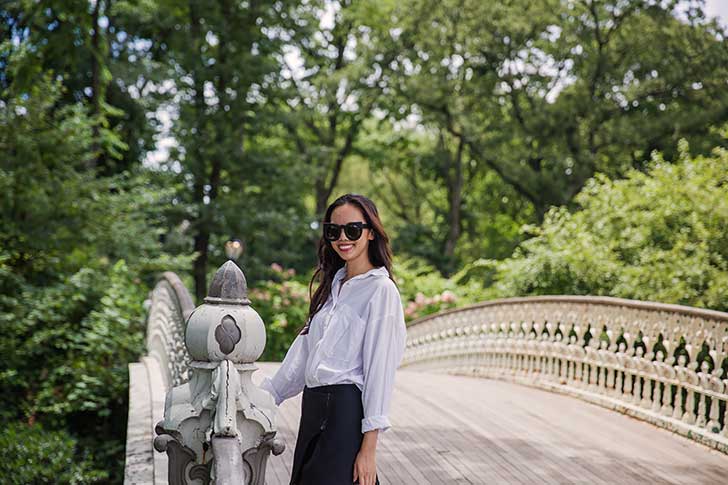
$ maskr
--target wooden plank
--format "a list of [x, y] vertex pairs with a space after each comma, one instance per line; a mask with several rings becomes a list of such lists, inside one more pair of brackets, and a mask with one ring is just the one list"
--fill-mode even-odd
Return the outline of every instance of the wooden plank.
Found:
[[[470, 470], [469, 478], [478, 477], [487, 483], [488, 481], [516, 483], [549, 483], [548, 478], [528, 470], [522, 469], [521, 463], [517, 459], [517, 451], [507, 446], [500, 440], [493, 439], [485, 433], [475, 431], [470, 422], [464, 422], [455, 415], [448, 416], [448, 411], [433, 403], [429, 397], [414, 396], [419, 402], [419, 408], [423, 410], [417, 414], [423, 414], [430, 422], [429, 426], [438, 426], [442, 429], [433, 439], [438, 441], [440, 435], [455, 437], [445, 444], [454, 452], [454, 458], [459, 457], [467, 462]], [[437, 402], [441, 402], [445, 396], [446, 390], [439, 390]], [[455, 402], [452, 406], [460, 410], [459, 403]], [[426, 421], [422, 426], [428, 426]]]
[[[449, 415], [451, 420], [459, 422], [463, 427], [497, 453], [489, 453], [490, 461], [496, 463], [502, 461], [507, 468], [502, 478], [514, 482], [526, 480], [524, 483], [562, 483], [568, 479], [551, 455], [549, 460], [540, 459], [546, 451], [553, 455], [553, 448], [545, 447], [535, 448], [531, 443], [536, 438], [530, 425], [519, 431], [519, 424], [524, 418], [509, 420], [510, 416], [507, 411], [489, 406], [484, 408], [482, 404], [487, 398], [475, 388], [461, 389], [457, 386], [452, 385], [445, 388], [438, 388], [437, 402], [444, 404], [443, 412]], [[420, 382], [423, 376], [409, 376], [408, 385], [412, 385], [412, 380], [416, 380], [416, 387], [424, 396], [423, 401], [437, 407], [428, 396], [434, 391], [430, 386], [431, 382]], [[605, 483], [597, 476], [591, 476], [592, 483]], [[457, 415], [444, 409], [451, 408], [457, 411]], [[530, 463], [530, 466], [524, 467], [524, 463]], [[533, 465], [538, 462], [538, 467]]]
[[[726, 456], [720, 453], [718, 467], [704, 467], [699, 464], [716, 456], [714, 450], [638, 420], [570, 397], [505, 382], [491, 381], [470, 377], [423, 374], [406, 378], [407, 385], [416, 385], [425, 396], [437, 396], [438, 403], [449, 395], [445, 390], [454, 387], [468, 388], [468, 392], [461, 392], [457, 402], [459, 414], [469, 415], [473, 426], [484, 426], [472, 412], [476, 402], [489, 411], [481, 414], [486, 417], [495, 414], [499, 419], [490, 419], [486, 424], [490, 428], [516, 436], [526, 432], [533, 441], [541, 443], [541, 449], [547, 450], [553, 460], [563, 461], [558, 466], [572, 471], [571, 480], [578, 480], [586, 470], [601, 483], [639, 483], [649, 476], [662, 483], [713, 483], [701, 469], [714, 476], [719, 470], [726, 471]], [[581, 464], [585, 464], [580, 474], [576, 468]], [[526, 465], [532, 466], [533, 460], [525, 459]]]

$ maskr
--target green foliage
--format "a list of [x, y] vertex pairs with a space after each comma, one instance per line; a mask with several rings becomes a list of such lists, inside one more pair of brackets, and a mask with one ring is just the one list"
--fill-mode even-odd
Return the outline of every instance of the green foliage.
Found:
[[0, 342], [0, 352], [7, 357], [0, 363], [0, 415], [3, 421], [38, 421], [57, 429], [66, 427], [83, 439], [83, 445], [96, 448], [97, 468], [108, 471], [110, 478], [118, 479], [123, 465], [123, 439], [126, 423], [128, 384], [127, 364], [142, 355], [144, 339], [144, 314], [142, 306], [147, 289], [121, 259], [113, 265], [97, 269], [85, 268], [52, 286], [36, 287], [25, 284], [13, 298], [6, 298], [1, 315], [4, 337]]
[[260, 282], [250, 289], [249, 296], [252, 305], [262, 318], [266, 327], [266, 345], [261, 360], [268, 361], [281, 361], [301, 327], [306, 323], [309, 306], [308, 283], [310, 279], [310, 274], [307, 278], [296, 277], [296, 271], [292, 268], [283, 268], [279, 263], [273, 263], [270, 267], [272, 273], [271, 278]]
[[89, 115], [91, 131], [83, 141], [91, 149], [88, 157], [78, 160], [106, 175], [118, 173], [137, 165], [147, 149], [152, 148], [155, 120], [147, 117], [147, 112], [153, 112], [158, 104], [153, 88], [150, 95], [140, 97], [137, 93], [152, 81], [159, 82], [162, 71], [148, 59], [144, 43], [134, 34], [130, 35], [126, 28], [138, 28], [137, 18], [151, 2], [103, 1], [90, 3], [81, 1], [23, 1], [4, 1], [0, 14], [0, 84], [0, 92], [7, 90], [13, 93], [35, 96], [43, 78], [49, 75], [64, 86], [58, 106], [86, 110]]
[[[384, 122], [368, 125], [368, 134], [362, 138], [360, 151], [369, 159], [370, 170], [367, 174], [371, 181], [371, 196], [380, 202], [383, 220], [392, 238], [395, 252], [423, 259], [444, 275], [451, 275], [468, 262], [480, 258], [498, 259], [509, 256], [521, 238], [519, 227], [523, 224], [534, 221], [533, 207], [494, 172], [486, 168], [474, 158], [467, 156], [462, 160], [463, 185], [460, 189], [462, 199], [457, 205], [460, 216], [458, 223], [451, 218], [452, 203], [448, 195], [447, 182], [453, 178], [452, 161], [448, 159], [446, 147], [438, 146], [438, 133], [433, 130], [414, 131], [397, 129], [390, 123]], [[446, 254], [445, 247], [454, 227], [459, 228], [453, 255]], [[360, 177], [354, 180], [353, 187], [360, 186]]]
[[82, 484], [103, 483], [107, 477], [105, 473], [92, 471], [92, 457], [79, 449], [77, 440], [64, 431], [51, 430], [37, 424], [31, 426], [21, 423], [9, 423], [0, 429], [0, 476], [5, 484], [11, 485], [46, 484]]
[[[128, 387], [127, 363], [137, 359], [143, 350], [144, 318], [142, 303], [159, 270], [188, 268], [192, 258], [165, 253], [160, 240], [174, 188], [161, 188], [160, 177], [139, 168], [103, 178], [87, 163], [96, 156], [93, 140], [94, 120], [82, 103], [62, 104], [63, 85], [49, 74], [40, 74], [28, 91], [5, 90], [0, 105], [0, 308], [0, 324], [4, 332], [0, 344], [0, 417], [3, 422], [35, 422], [75, 435], [80, 449], [96, 449], [88, 465], [103, 474], [105, 482], [122, 482]], [[33, 468], [39, 475], [27, 483], [44, 482], [43, 471]]]
[[[681, 15], [683, 3], [654, 0], [593, 1], [517, 0], [506, 2], [485, 2], [478, 0], [407, 0], [398, 3], [387, 29], [382, 29], [386, 40], [400, 49], [386, 86], [389, 94], [381, 105], [387, 116], [401, 120], [416, 115], [418, 132], [425, 127], [439, 132], [451, 154], [463, 142], [464, 157], [476, 160], [480, 166], [496, 171], [503, 182], [533, 204], [536, 216], [542, 217], [551, 205], [568, 205], [595, 172], [621, 177], [627, 169], [637, 166], [656, 148], [670, 154], [679, 138], [687, 138], [698, 153], [707, 153], [719, 140], [708, 126], [725, 122], [728, 103], [724, 82], [728, 75], [728, 51], [725, 47], [726, 30], [716, 23], [705, 21], [700, 4]], [[432, 151], [448, 168], [441, 150]]]
[[[90, 139], [93, 123], [82, 105], [58, 106], [63, 87], [45, 74], [38, 79], [31, 94], [15, 94], [0, 105], [0, 217], [2, 225], [0, 244], [7, 256], [7, 264], [18, 275], [33, 284], [52, 283], [58, 274], [72, 274], [84, 267], [96, 267], [107, 264], [108, 260], [125, 259], [143, 273], [182, 267], [183, 261], [171, 261], [160, 251], [159, 238], [163, 232], [167, 208], [176, 194], [174, 188], [161, 188], [166, 181], [139, 168], [109, 177], [98, 177], [94, 170], [87, 170], [87, 162], [94, 156]], [[158, 264], [153, 260], [163, 258]]]
[[495, 293], [504, 296], [544, 294], [582, 294], [607, 295], [728, 310], [725, 296], [728, 291], [728, 193], [728, 149], [715, 147], [711, 156], [690, 156], [685, 141], [680, 143], [678, 160], [668, 164], [658, 152], [653, 155], [647, 172], [631, 170], [625, 179], [613, 180], [598, 174], [575, 199], [582, 208], [572, 214], [563, 208], [554, 208], [548, 213], [543, 226], [532, 229], [534, 237], [521, 245], [512, 258], [492, 264], [497, 269]]

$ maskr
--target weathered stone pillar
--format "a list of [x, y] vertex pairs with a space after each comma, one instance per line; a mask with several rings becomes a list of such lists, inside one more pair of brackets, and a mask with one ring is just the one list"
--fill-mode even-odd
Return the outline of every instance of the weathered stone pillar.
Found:
[[234, 262], [228, 261], [218, 270], [211, 283], [208, 295], [188, 318], [185, 333], [185, 344], [192, 360], [189, 382], [171, 389], [166, 395], [164, 417], [156, 426], [155, 450], [167, 453], [169, 459], [169, 481], [171, 485], [211, 484], [221, 485], [226, 484], [264, 485], [267, 459], [271, 450], [275, 456], [283, 452], [285, 444], [275, 439], [275, 404], [270, 394], [254, 385], [250, 377], [257, 368], [254, 363], [262, 354], [266, 342], [265, 327], [258, 313], [250, 306], [244, 274]]

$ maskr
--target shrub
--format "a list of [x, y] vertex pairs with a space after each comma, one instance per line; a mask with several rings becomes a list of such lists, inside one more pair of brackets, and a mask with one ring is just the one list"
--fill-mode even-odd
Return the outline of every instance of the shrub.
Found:
[[90, 455], [79, 450], [76, 439], [63, 431], [44, 429], [40, 424], [30, 425], [19, 423], [11, 423], [0, 429], [0, 477], [3, 483], [8, 485], [49, 484], [80, 484], [103, 483], [107, 477], [104, 473], [92, 471], [92, 459]]
[[595, 176], [575, 199], [582, 208], [572, 213], [563, 208], [552, 208], [541, 227], [529, 229], [535, 237], [522, 243], [512, 257], [501, 262], [490, 262], [496, 271], [493, 295], [504, 296], [551, 294], [582, 294], [605, 295], [728, 310], [728, 216], [728, 150], [716, 147], [710, 156], [691, 157], [684, 141], [679, 144], [679, 156], [675, 163], [667, 163], [658, 152], [654, 154], [646, 172], [632, 170], [622, 180], [611, 180], [603, 175]]

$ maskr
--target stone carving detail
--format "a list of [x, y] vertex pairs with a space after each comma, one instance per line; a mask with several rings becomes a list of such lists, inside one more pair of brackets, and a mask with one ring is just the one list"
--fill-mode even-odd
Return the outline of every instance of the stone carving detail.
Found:
[[407, 369], [473, 375], [508, 380], [569, 394], [638, 417], [680, 433], [728, 453], [728, 313], [687, 307], [604, 297], [546, 296], [497, 300], [446, 311], [417, 320], [408, 326], [407, 349], [400, 367]]
[[169, 469], [168, 480], [170, 484], [188, 485], [190, 481], [199, 480], [202, 485], [208, 485], [210, 482], [210, 472], [212, 461], [205, 465], [189, 465], [195, 462], [195, 453], [189, 448], [185, 446], [176, 438], [157, 426], [155, 429], [158, 435], [154, 440], [154, 448], [158, 451], [167, 453], [169, 460]]
[[229, 315], [225, 315], [215, 331], [215, 338], [219, 345], [222, 352], [225, 354], [231, 353], [235, 346], [239, 341], [241, 337], [241, 332], [233, 317]]
[[285, 450], [285, 445], [278, 440], [274, 439], [276, 433], [268, 433], [262, 437], [260, 444], [257, 447], [249, 449], [243, 453], [243, 458], [246, 469], [247, 476], [255, 477], [255, 481], [250, 481], [251, 485], [265, 485], [265, 472], [268, 458], [271, 452], [274, 455], [279, 455]]
[[244, 275], [234, 262], [230, 261], [222, 266], [214, 277], [204, 304], [194, 309], [180, 305], [179, 291], [166, 279], [158, 284], [152, 295], [150, 333], [155, 339], [151, 345], [161, 362], [168, 362], [170, 388], [166, 393], [164, 419], [157, 424], [154, 446], [157, 451], [167, 453], [169, 460], [169, 484], [174, 485], [191, 485], [264, 484], [267, 459], [271, 452], [276, 456], [284, 451], [284, 444], [276, 439], [275, 406], [272, 396], [252, 383], [251, 375], [257, 368], [254, 363], [261, 355], [265, 346], [265, 328], [259, 315], [249, 305]]

